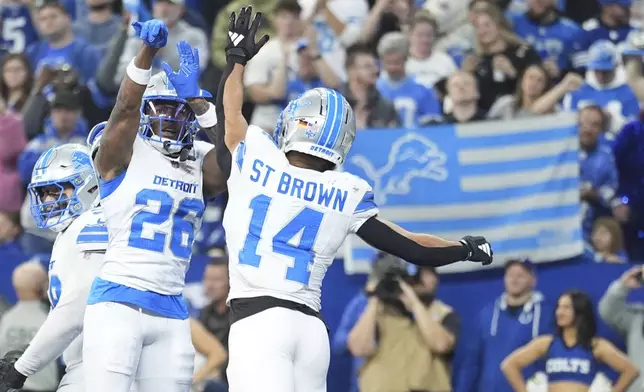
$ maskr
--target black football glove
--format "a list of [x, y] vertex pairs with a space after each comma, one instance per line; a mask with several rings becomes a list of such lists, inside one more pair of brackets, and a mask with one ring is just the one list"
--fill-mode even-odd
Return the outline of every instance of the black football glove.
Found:
[[259, 26], [263, 18], [260, 12], [256, 13], [254, 18], [251, 24], [252, 6], [241, 8], [238, 15], [233, 12], [230, 17], [229, 21], [228, 36], [228, 42], [226, 48], [226, 53], [227, 61], [244, 65], [256, 55], [259, 51], [269, 40], [269, 36], [265, 35], [257, 42], [255, 37]]
[[467, 248], [469, 252], [468, 256], [466, 260], [476, 262], [480, 262], [484, 265], [488, 265], [492, 263], [493, 259], [493, 251], [490, 244], [484, 237], [480, 236], [466, 236], [461, 239], [460, 243]]
[[19, 390], [22, 388], [27, 377], [18, 372], [15, 368], [14, 364], [22, 354], [24, 352], [20, 350], [14, 350], [7, 353], [0, 361], [0, 392], [11, 392]]

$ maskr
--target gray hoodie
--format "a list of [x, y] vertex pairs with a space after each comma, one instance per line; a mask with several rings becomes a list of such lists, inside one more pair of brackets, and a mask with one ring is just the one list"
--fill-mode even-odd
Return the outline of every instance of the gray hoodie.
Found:
[[[618, 280], [611, 284], [599, 303], [599, 314], [603, 320], [626, 339], [626, 343], [628, 358], [640, 369], [640, 374], [644, 374], [644, 304], [626, 304], [626, 298], [630, 290]], [[627, 392], [644, 392], [644, 377], [640, 376], [631, 386]]]

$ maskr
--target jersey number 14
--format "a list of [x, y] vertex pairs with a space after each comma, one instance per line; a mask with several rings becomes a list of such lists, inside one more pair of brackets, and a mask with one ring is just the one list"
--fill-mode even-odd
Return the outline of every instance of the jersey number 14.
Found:
[[[310, 266], [315, 256], [312, 251], [324, 214], [318, 211], [309, 208], [305, 208], [285, 225], [272, 239], [272, 249], [274, 253], [281, 254], [294, 259], [294, 265], [287, 270], [286, 280], [293, 281], [308, 285], [311, 271]], [[250, 209], [253, 211], [249, 229], [249, 233], [245, 241], [243, 249], [239, 253], [239, 264], [250, 265], [259, 268], [261, 257], [256, 253], [261, 237], [262, 229], [266, 220], [269, 207], [272, 200], [270, 196], [260, 195], [251, 200]], [[289, 241], [302, 231], [298, 246], [289, 245]]]

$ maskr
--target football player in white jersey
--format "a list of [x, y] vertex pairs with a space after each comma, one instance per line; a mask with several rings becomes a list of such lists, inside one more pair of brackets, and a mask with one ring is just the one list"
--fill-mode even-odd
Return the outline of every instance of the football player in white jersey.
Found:
[[459, 241], [447, 241], [431, 235], [411, 233], [391, 223], [379, 219], [371, 187], [359, 177], [334, 170], [345, 158], [354, 140], [356, 131], [353, 111], [345, 99], [336, 91], [321, 88], [307, 91], [283, 111], [273, 137], [256, 127], [248, 125], [242, 114], [244, 65], [257, 53], [268, 37], [255, 41], [255, 35], [262, 16], [258, 14], [251, 22], [252, 11], [249, 6], [230, 18], [226, 68], [218, 90], [216, 104], [220, 125], [216, 127], [215, 142], [219, 163], [228, 180], [229, 201], [223, 218], [230, 261], [230, 291], [228, 299], [232, 323], [229, 338], [229, 363], [227, 372], [230, 390], [236, 392], [326, 392], [326, 376], [329, 363], [329, 343], [326, 327], [319, 317], [322, 280], [338, 249], [349, 234], [354, 233], [376, 248], [421, 266], [438, 266], [464, 260], [488, 264], [492, 263], [492, 250], [485, 238], [468, 236]]
[[[98, 196], [98, 182], [91, 163], [87, 147], [77, 144], [65, 144], [50, 149], [43, 153], [34, 167], [29, 190], [31, 212], [38, 227], [58, 232], [53, 248], [49, 266], [49, 299], [52, 310], [26, 350], [11, 367], [5, 367], [8, 373], [0, 375], [0, 391], [7, 388], [20, 389], [27, 378], [42, 369], [62, 354], [66, 367], [66, 372], [57, 391], [72, 392], [84, 392], [82, 361], [82, 341], [83, 319], [90, 287], [102, 264], [108, 241], [108, 235], [101, 208], [97, 206]], [[0, 365], [0, 373], [4, 367]]]
[[225, 189], [225, 180], [220, 173], [212, 144], [193, 140], [200, 127], [206, 130], [216, 124], [215, 108], [202, 97], [210, 96], [198, 87], [198, 54], [185, 42], [178, 43], [181, 72], [174, 73], [167, 64], [163, 64], [164, 70], [172, 75], [172, 83], [163, 72], [153, 76], [150, 70], [155, 56], [167, 42], [168, 29], [161, 20], [151, 20], [143, 23], [134, 22], [133, 27], [143, 43], [139, 52], [127, 68], [114, 108], [98, 142], [93, 143], [96, 154], [93, 160], [99, 179], [100, 197], [104, 212], [109, 239], [104, 264], [90, 291], [85, 315], [83, 352], [88, 392], [126, 392], [134, 381], [140, 392], [181, 392], [190, 390], [194, 363], [194, 350], [191, 341], [187, 307], [182, 296], [195, 233], [199, 230], [206, 201]]

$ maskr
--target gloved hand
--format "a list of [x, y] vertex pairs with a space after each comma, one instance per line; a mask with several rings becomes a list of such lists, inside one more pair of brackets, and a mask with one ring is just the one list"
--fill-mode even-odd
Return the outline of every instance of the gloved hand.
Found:
[[4, 358], [0, 359], [0, 392], [11, 392], [20, 390], [22, 388], [27, 377], [18, 372], [15, 368], [14, 364], [22, 354], [24, 352], [20, 350], [14, 350], [5, 354]]
[[136, 34], [143, 42], [146, 46], [157, 49], [165, 47], [167, 43], [168, 35], [168, 29], [164, 22], [157, 19], [153, 19], [142, 23], [137, 21], [133, 22], [132, 25], [135, 30]]
[[490, 244], [484, 237], [480, 236], [465, 236], [460, 241], [462, 245], [468, 249], [469, 253], [467, 260], [469, 261], [480, 262], [484, 265], [488, 265], [492, 263], [493, 259], [493, 251]]
[[199, 86], [199, 74], [200, 74], [198, 49], [192, 47], [185, 41], [181, 41], [177, 44], [177, 48], [180, 58], [180, 64], [178, 72], [174, 72], [171, 66], [165, 62], [161, 63], [162, 68], [175, 89], [178, 96], [183, 99], [188, 99], [202, 96], [202, 92]]
[[226, 47], [226, 53], [227, 61], [244, 65], [256, 55], [269, 39], [269, 35], [264, 35], [260, 40], [256, 42], [256, 34], [259, 26], [262, 20], [262, 14], [258, 12], [249, 27], [250, 20], [252, 13], [252, 7], [248, 6], [241, 9], [237, 15], [233, 12], [230, 17], [229, 21], [228, 36], [228, 43]]

